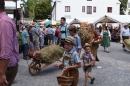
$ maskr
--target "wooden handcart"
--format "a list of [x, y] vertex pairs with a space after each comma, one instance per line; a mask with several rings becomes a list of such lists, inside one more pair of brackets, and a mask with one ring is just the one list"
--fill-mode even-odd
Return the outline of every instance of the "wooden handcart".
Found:
[[[32, 76], [35, 76], [38, 75], [42, 69], [46, 68], [47, 66], [49, 66], [50, 64], [45, 63], [43, 60], [40, 59], [33, 58], [32, 62], [30, 63], [30, 65], [29, 65], [29, 72]], [[41, 66], [43, 64], [43, 66]], [[55, 62], [55, 61], [52, 61]], [[52, 63], [51, 63], [52, 64]]]

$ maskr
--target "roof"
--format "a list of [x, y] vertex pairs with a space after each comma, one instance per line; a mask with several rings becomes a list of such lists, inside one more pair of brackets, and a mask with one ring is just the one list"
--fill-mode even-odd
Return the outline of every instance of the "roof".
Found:
[[100, 23], [105, 23], [103, 22], [110, 23], [130, 23], [130, 15], [106, 15], [97, 17], [89, 18], [79, 18], [71, 19], [73, 20], [69, 23], [72, 24], [80, 24], [80, 22], [86, 22], [95, 24]]
[[113, 17], [111, 17], [106, 15], [102, 17], [101, 17], [92, 23], [95, 23], [93, 24], [100, 23], [105, 23], [103, 22], [110, 23], [120, 23], [122, 22], [118, 20]]

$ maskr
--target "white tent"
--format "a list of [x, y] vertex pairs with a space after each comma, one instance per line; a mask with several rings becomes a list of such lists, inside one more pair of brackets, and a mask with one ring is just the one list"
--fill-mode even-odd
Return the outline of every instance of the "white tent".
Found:
[[83, 22], [94, 23], [98, 18], [99, 20], [99, 17], [96, 17], [92, 18], [76, 18], [72, 20], [69, 24], [75, 24]]
[[121, 22], [122, 23], [130, 23], [130, 15], [108, 15], [108, 16]]

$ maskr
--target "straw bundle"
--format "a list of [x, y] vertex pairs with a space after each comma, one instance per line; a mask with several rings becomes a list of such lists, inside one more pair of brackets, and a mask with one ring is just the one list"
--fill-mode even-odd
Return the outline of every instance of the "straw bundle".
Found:
[[80, 29], [78, 32], [79, 37], [80, 36], [83, 47], [85, 44], [86, 43], [92, 44], [91, 43], [92, 39], [93, 39], [93, 35], [87, 32], [89, 31], [85, 29]]
[[37, 52], [33, 53], [34, 52], [30, 52], [26, 55], [32, 58], [36, 58], [34, 59], [39, 60], [44, 63], [49, 64], [53, 63], [53, 62], [58, 60], [62, 57], [64, 50], [64, 49], [57, 45], [51, 45], [49, 46], [44, 48]]
[[58, 60], [62, 57], [64, 50], [64, 49], [57, 45], [51, 45], [47, 47], [40, 50], [41, 58], [44, 62], [49, 64], [54, 62], [54, 61]]
[[129, 48], [127, 49], [130, 49], [130, 39], [125, 39], [124, 41], [125, 45]]

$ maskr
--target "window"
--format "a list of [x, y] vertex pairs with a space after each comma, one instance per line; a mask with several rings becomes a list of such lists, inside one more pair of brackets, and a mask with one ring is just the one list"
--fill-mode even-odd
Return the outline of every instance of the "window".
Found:
[[93, 12], [96, 12], [96, 7], [94, 6], [93, 8]]
[[85, 6], [82, 6], [82, 12], [85, 12]]
[[65, 6], [65, 12], [70, 12], [70, 6]]
[[112, 13], [112, 7], [108, 7], [107, 10], [108, 13]]
[[130, 15], [130, 11], [129, 9], [128, 15]]
[[87, 14], [92, 14], [92, 6], [87, 6]]
[[130, 8], [130, 3], [128, 3], [128, 8]]

